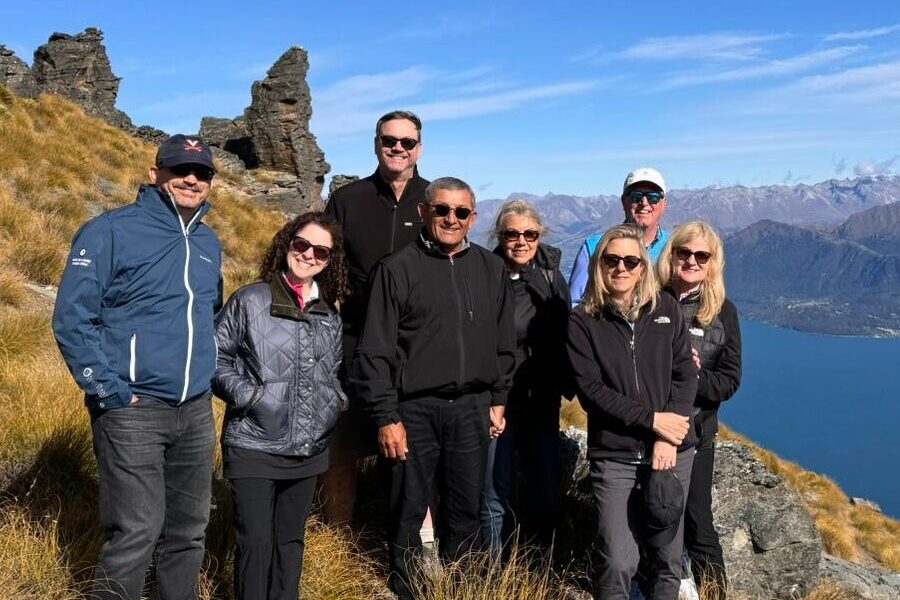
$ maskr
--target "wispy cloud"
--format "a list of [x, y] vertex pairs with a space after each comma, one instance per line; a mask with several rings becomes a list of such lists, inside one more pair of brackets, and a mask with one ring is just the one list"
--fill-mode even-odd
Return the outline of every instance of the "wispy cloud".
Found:
[[654, 161], [712, 159], [718, 160], [726, 156], [756, 156], [770, 154], [774, 151], [799, 150], [825, 147], [834, 143], [834, 134], [800, 130], [772, 131], [763, 132], [732, 132], [710, 131], [697, 134], [654, 139], [652, 143], [629, 145], [616, 144], [608, 147], [557, 156], [551, 159], [556, 162], [594, 163], [610, 161]]
[[[480, 67], [458, 72], [444, 72], [424, 66], [413, 66], [396, 72], [354, 76], [337, 82], [324, 89], [313, 91], [314, 105], [313, 130], [320, 136], [347, 136], [370, 130], [379, 115], [402, 104], [404, 108], [415, 112], [426, 121], [450, 120], [508, 111], [533, 103], [584, 93], [605, 84], [603, 80], [587, 80], [536, 85], [528, 85], [504, 83], [494, 75], [494, 69]], [[493, 76], [493, 86], [487, 76]]]
[[661, 87], [667, 89], [717, 82], [728, 82], [780, 77], [799, 73], [820, 67], [833, 64], [841, 60], [866, 49], [864, 45], [844, 46], [799, 55], [788, 58], [771, 60], [758, 64], [731, 69], [690, 73], [677, 74], [666, 80]]
[[745, 61], [760, 57], [764, 51], [763, 44], [786, 37], [784, 34], [758, 34], [718, 32], [698, 35], [664, 37], [646, 40], [613, 55], [616, 58], [632, 60], [657, 61], [692, 60]]
[[894, 164], [900, 159], [900, 155], [896, 155], [892, 157], [881, 161], [870, 159], [862, 161], [854, 166], [853, 170], [856, 175], [862, 177], [868, 177], [880, 175], [888, 175], [892, 172]]
[[871, 29], [845, 32], [838, 32], [830, 34], [824, 37], [824, 41], [828, 42], [835, 41], [843, 41], [867, 39], [887, 35], [891, 33], [900, 31], [900, 23]]
[[817, 96], [841, 96], [865, 100], [877, 100], [893, 98], [900, 98], [900, 61], [891, 62], [848, 69], [830, 74], [806, 76], [782, 89], [781, 92]]

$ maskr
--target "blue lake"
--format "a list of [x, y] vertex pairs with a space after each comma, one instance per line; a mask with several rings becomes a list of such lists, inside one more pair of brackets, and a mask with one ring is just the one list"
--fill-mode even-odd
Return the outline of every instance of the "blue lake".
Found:
[[896, 518], [900, 516], [900, 340], [822, 336], [775, 328], [758, 322], [742, 320], [744, 374], [740, 391], [720, 409], [721, 420], [728, 426], [784, 458], [798, 463], [807, 469], [826, 475], [838, 483], [849, 496], [863, 497], [877, 502], [885, 513]]

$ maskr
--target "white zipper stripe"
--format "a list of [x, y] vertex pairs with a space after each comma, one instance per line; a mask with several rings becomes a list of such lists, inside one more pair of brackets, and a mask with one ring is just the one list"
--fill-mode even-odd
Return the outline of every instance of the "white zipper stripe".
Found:
[[177, 210], [177, 207], [172, 199], [184, 237], [186, 249], [186, 255], [183, 276], [183, 283], [188, 294], [187, 317], [188, 336], [186, 360], [184, 374], [184, 385], [182, 394], [179, 403], [184, 402], [187, 398], [190, 380], [190, 370], [193, 347], [193, 327], [192, 312], [194, 297], [189, 281], [189, 272], [190, 250], [188, 235], [189, 229], [199, 214], [199, 209], [186, 226]]
[[130, 361], [129, 376], [131, 382], [135, 382], [136, 378], [136, 334], [132, 334], [130, 341]]

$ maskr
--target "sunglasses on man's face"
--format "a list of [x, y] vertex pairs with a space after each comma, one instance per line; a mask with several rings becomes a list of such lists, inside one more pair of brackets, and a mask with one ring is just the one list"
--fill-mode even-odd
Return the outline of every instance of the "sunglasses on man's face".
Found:
[[518, 241], [519, 237], [524, 237], [526, 242], [535, 242], [540, 236], [540, 231], [531, 229], [523, 231], [519, 231], [512, 229], [506, 229], [502, 234], [504, 240], [508, 242], [513, 242]]
[[435, 204], [429, 206], [435, 215], [441, 218], [444, 218], [448, 216], [452, 210], [458, 220], [463, 221], [467, 220], [474, 211], [473, 209], [462, 207], [453, 207], [443, 204]]
[[186, 164], [182, 164], [168, 168], [176, 176], [182, 178], [186, 177], [192, 173], [200, 181], [207, 182], [211, 181], [216, 171], [202, 165]]
[[685, 247], [678, 247], [675, 251], [677, 258], [681, 261], [686, 262], [693, 256], [698, 265], [704, 265], [711, 259], [711, 253], [704, 251], [692, 251]]
[[404, 150], [409, 151], [413, 150], [418, 145], [419, 141], [412, 138], [398, 138], [391, 136], [380, 136], [380, 143], [385, 148], [394, 148], [398, 142]]
[[318, 261], [325, 261], [329, 259], [333, 252], [332, 248], [321, 245], [314, 245], [304, 238], [297, 236], [291, 242], [291, 246], [294, 251], [300, 254], [305, 254], [311, 247], [313, 251], [313, 257]]
[[652, 191], [650, 192], [646, 192], [638, 190], [632, 190], [627, 194], [632, 204], [641, 204], [645, 196], [650, 205], [653, 205], [657, 204], [666, 197], [664, 193]]
[[627, 271], [632, 271], [642, 264], [642, 258], [635, 256], [624, 256], [624, 257], [613, 254], [604, 254], [600, 257], [606, 267], [612, 269], [617, 267], [620, 262], [623, 263]]

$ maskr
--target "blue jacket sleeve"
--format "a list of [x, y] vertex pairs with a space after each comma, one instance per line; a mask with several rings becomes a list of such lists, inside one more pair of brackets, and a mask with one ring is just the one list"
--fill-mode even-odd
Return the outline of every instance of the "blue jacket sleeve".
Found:
[[75, 237], [59, 287], [52, 321], [53, 331], [62, 355], [76, 382], [101, 410], [129, 405], [132, 395], [130, 385], [119, 377], [103, 347], [101, 333], [101, 308], [103, 299], [113, 275], [113, 232], [108, 217], [103, 215], [85, 224]]
[[588, 271], [590, 260], [590, 256], [588, 252], [587, 244], [585, 241], [581, 246], [572, 269], [569, 279], [569, 290], [571, 297], [572, 306], [576, 305], [580, 302], [586, 288], [588, 277]]

